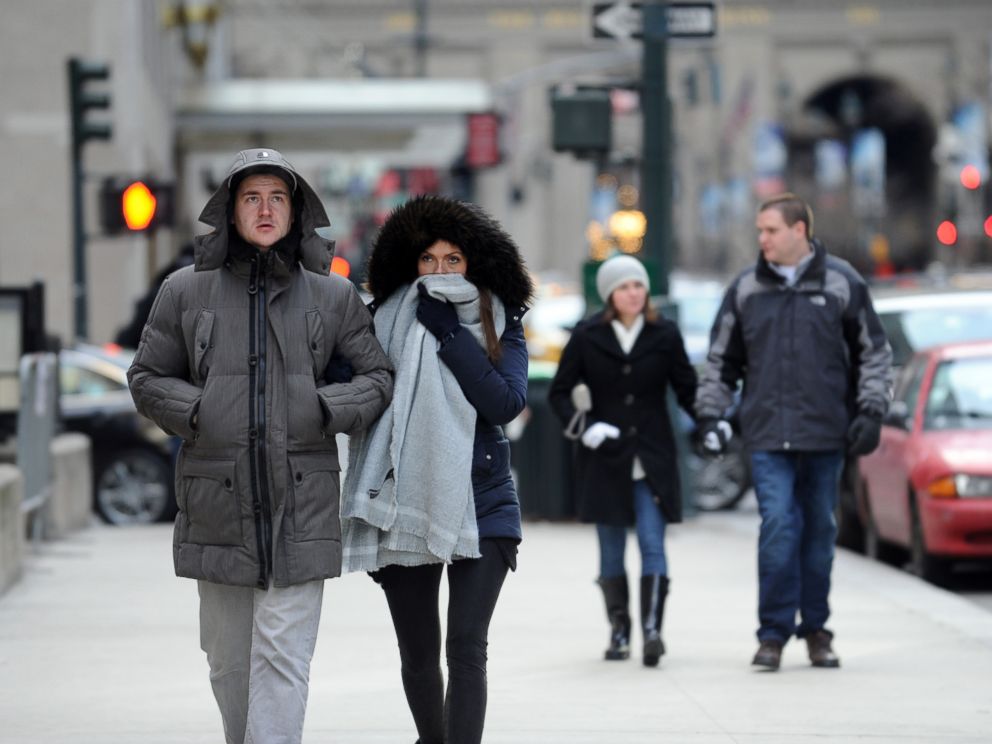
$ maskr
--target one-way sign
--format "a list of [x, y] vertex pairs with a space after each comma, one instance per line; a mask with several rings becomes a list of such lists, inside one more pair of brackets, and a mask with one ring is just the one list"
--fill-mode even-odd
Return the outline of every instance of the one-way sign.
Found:
[[[594, 3], [592, 7], [592, 22], [593, 36], [599, 38], [630, 39], [638, 39], [642, 37], [642, 3], [624, 0], [607, 3]], [[712, 37], [716, 32], [716, 14], [714, 2], [687, 2], [666, 4], [667, 37], [691, 38]]]

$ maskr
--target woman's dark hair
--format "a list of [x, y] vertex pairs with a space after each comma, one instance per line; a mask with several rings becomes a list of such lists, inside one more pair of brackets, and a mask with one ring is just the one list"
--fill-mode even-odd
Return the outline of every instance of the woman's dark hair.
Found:
[[496, 332], [492, 303], [492, 293], [487, 289], [479, 288], [480, 304], [480, 316], [487, 355], [494, 364], [501, 358], [502, 350], [499, 337]]

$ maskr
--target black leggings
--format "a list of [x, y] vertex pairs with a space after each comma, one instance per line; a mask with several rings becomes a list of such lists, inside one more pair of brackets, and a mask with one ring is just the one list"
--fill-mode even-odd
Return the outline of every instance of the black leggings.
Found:
[[408, 567], [390, 565], [372, 575], [384, 588], [398, 641], [404, 690], [422, 744], [479, 744], [482, 738], [487, 700], [486, 672], [488, 628], [511, 559], [505, 551], [516, 549], [502, 540], [484, 539], [480, 541], [481, 558], [455, 561], [447, 567], [449, 591], [446, 650], [448, 667], [448, 682], [446, 694], [440, 665], [441, 631], [438, 601], [443, 564]]

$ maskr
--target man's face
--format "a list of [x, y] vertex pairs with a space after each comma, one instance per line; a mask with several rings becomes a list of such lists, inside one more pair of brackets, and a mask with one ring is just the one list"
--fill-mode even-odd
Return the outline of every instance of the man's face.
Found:
[[279, 177], [269, 174], [247, 176], [239, 185], [235, 196], [234, 215], [234, 223], [238, 232], [245, 241], [264, 253], [288, 233], [293, 221], [292, 203], [287, 184]]
[[756, 224], [759, 245], [765, 259], [769, 262], [784, 266], [796, 265], [810, 250], [809, 242], [805, 235], [805, 222], [798, 221], [790, 227], [786, 224], [782, 214], [778, 209], [770, 208], [758, 213]]

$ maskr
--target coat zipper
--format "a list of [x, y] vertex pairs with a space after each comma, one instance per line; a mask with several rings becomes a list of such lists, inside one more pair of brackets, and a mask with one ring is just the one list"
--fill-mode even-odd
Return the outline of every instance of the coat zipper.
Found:
[[259, 374], [257, 403], [258, 407], [257, 426], [258, 472], [259, 470], [260, 497], [263, 519], [263, 541], [266, 576], [270, 576], [272, 567], [272, 522], [267, 475], [266, 432], [266, 405], [267, 391], [266, 387], [267, 337], [267, 280], [272, 261], [270, 253], [266, 252], [261, 256], [262, 268], [259, 289], [259, 326], [258, 330], [259, 350]]
[[[249, 430], [249, 452], [250, 484], [258, 554], [259, 570], [257, 586], [262, 589], [268, 588], [268, 545], [260, 485], [259, 464], [261, 454], [258, 446], [259, 440], [259, 431], [257, 418], [258, 404], [259, 370], [262, 365], [259, 344], [259, 320], [264, 317], [264, 289], [259, 290], [260, 278], [257, 257], [251, 260], [251, 272], [249, 280]], [[261, 324], [261, 334], [265, 333], [265, 326]]]

